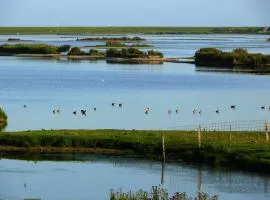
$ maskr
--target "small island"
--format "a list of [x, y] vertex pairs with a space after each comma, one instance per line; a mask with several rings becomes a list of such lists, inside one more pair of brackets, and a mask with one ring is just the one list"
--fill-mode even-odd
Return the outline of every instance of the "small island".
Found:
[[195, 56], [195, 63], [197, 67], [211, 67], [220, 68], [237, 69], [257, 72], [268, 73], [270, 72], [270, 55], [265, 55], [261, 54], [249, 53], [246, 49], [238, 48], [231, 51], [233, 52], [227, 52], [214, 48], [203, 48], [196, 51]]
[[88, 46], [86, 47], [102, 48], [120, 48], [118, 47], [125, 48], [148, 48], [153, 47], [153, 46], [145, 44], [137, 44], [139, 43], [128, 44], [122, 43], [118, 41], [110, 41], [106, 42], [104, 45]]
[[82, 59], [86, 58], [93, 59], [106, 59], [108, 63], [112, 63], [133, 64], [140, 64], [144, 63], [153, 64], [162, 64], [164, 60], [163, 58], [163, 54], [160, 52], [154, 50], [150, 50], [145, 52], [140, 50], [136, 48], [124, 48], [118, 49], [112, 48], [108, 49], [104, 52], [93, 49], [92, 48], [89, 52], [85, 52], [81, 50], [81, 49], [77, 47], [73, 47], [68, 54], [69, 59]]
[[93, 37], [89, 38], [78, 38], [77, 41], [119, 41], [132, 42], [137, 41], [135, 42], [140, 41], [145, 41], [145, 39], [140, 37], [131, 37], [133, 38], [127, 37]]

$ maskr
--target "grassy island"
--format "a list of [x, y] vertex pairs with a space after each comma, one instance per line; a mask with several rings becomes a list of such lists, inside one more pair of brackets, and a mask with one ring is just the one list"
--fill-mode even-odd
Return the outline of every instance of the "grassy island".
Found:
[[158, 51], [152, 50], [145, 52], [135, 48], [124, 48], [119, 50], [117, 49], [108, 49], [106, 52], [106, 57], [109, 58], [163, 58], [163, 54], [162, 53]]
[[0, 45], [0, 54], [14, 55], [17, 54], [59, 54], [62, 52], [67, 51], [70, 47], [69, 45], [65, 45], [58, 47], [50, 45], [42, 44], [13, 44], [11, 45], [7, 44], [3, 44], [5, 45]]
[[128, 130], [44, 130], [40, 131], [8, 132], [0, 133], [0, 152], [4, 153], [13, 152], [35, 152], [39, 154], [42, 152], [54, 152], [58, 153], [71, 152], [102, 153], [115, 155], [140, 156], [151, 159], [161, 159], [162, 155], [162, 141], [161, 137], [163, 134], [165, 138], [166, 154], [166, 159], [174, 161], [180, 160], [185, 161], [205, 163], [212, 166], [225, 166], [245, 170], [269, 173], [270, 163], [270, 141], [265, 140], [265, 133], [249, 132], [235, 132], [203, 131], [201, 134], [201, 147], [198, 146], [198, 136], [197, 131], [150, 131]]
[[78, 38], [77, 41], [111, 41], [120, 42], [118, 41], [126, 42], [130, 42], [145, 41], [145, 39], [140, 37], [131, 37], [133, 38], [127, 37], [93, 37], [89, 38]]
[[270, 55], [267, 55], [250, 53], [245, 49], [239, 48], [235, 49], [231, 52], [225, 52], [218, 49], [212, 48], [202, 48], [195, 53], [195, 60], [196, 66], [201, 67], [199, 66], [213, 67], [222, 68], [243, 69], [252, 70], [260, 72], [270, 72]]

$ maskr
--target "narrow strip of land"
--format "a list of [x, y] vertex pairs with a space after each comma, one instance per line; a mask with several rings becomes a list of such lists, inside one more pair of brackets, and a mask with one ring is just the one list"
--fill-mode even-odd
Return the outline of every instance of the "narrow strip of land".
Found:
[[60, 34], [64, 35], [65, 34], [79, 35], [102, 34], [270, 34], [270, 31], [265, 31], [265, 27], [0, 27], [0, 35], [6, 35], [35, 34]]
[[166, 159], [176, 161], [180, 160], [187, 161], [204, 163], [215, 166], [224, 166], [238, 168], [245, 170], [269, 173], [270, 161], [270, 142], [266, 140], [266, 133], [248, 132], [212, 132], [202, 131], [200, 137], [200, 143], [198, 140], [198, 133], [195, 131], [150, 131], [128, 130], [44, 130], [42, 131], [6, 132], [0, 133], [0, 152], [4, 153], [13, 152], [34, 152], [38, 153], [49, 152], [69, 152], [102, 153], [116, 155], [127, 155], [132, 156], [137, 155], [152, 159], [161, 159], [162, 155], [162, 136], [164, 134], [166, 151]]

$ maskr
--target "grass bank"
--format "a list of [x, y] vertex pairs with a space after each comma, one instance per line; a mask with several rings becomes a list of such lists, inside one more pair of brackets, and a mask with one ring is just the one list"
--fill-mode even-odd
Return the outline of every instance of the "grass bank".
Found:
[[245, 170], [269, 173], [270, 161], [270, 142], [265, 140], [265, 134], [252, 132], [202, 132], [201, 139], [202, 144], [199, 149], [198, 144], [197, 131], [150, 131], [128, 130], [44, 130], [42, 131], [10, 132], [2, 132], [0, 135], [0, 151], [3, 152], [15, 151], [22, 152], [34, 151], [39, 152], [54, 152], [50, 149], [59, 149], [55, 152], [61, 152], [61, 148], [69, 152], [84, 152], [83, 150], [93, 153], [97, 149], [107, 149], [108, 151], [115, 151], [120, 154], [133, 156], [137, 155], [152, 159], [161, 159], [162, 151], [162, 144], [161, 135], [164, 133], [167, 159], [174, 161], [180, 160], [192, 162], [205, 163], [214, 166], [224, 166], [238, 168]]
[[211, 34], [215, 33], [220, 34], [254, 34], [263, 33], [264, 27], [156, 27], [153, 26], [149, 27], [0, 27], [0, 35], [9, 34], [15, 35], [22, 34], [81, 34], [139, 34]]

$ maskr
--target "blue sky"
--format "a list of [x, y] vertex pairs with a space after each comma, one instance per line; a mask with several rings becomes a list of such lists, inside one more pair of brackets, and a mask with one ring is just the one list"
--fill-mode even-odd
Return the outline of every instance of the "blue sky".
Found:
[[263, 26], [270, 25], [270, 0], [165, 0], [97, 0], [0, 0], [0, 26]]

